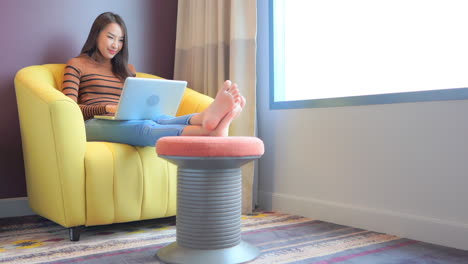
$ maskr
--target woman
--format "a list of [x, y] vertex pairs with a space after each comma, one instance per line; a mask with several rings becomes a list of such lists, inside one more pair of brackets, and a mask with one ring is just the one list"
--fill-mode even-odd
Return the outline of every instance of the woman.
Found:
[[130, 76], [135, 76], [136, 71], [133, 65], [128, 65], [128, 36], [125, 24], [119, 15], [110, 12], [106, 12], [98, 16], [94, 22], [80, 55], [69, 60], [65, 69], [62, 87], [62, 92], [78, 103], [85, 119], [86, 132], [88, 141], [106, 141], [129, 144], [137, 146], [153, 146], [160, 137], [167, 136], [227, 136], [230, 123], [238, 116], [245, 104], [245, 98], [241, 96], [236, 84], [226, 81], [216, 96], [214, 102], [204, 111], [200, 113], [178, 117], [162, 116], [156, 120], [142, 120], [120, 121], [93, 119], [94, 115], [110, 114], [115, 113], [117, 104], [120, 97], [124, 80]]

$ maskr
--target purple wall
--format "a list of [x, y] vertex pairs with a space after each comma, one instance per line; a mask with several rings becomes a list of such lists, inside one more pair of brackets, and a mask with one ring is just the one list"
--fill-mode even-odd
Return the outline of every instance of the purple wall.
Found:
[[0, 49], [1, 53], [0, 68], [0, 171], [0, 198], [27, 197], [19, 125], [14, 88], [14, 76], [19, 69], [31, 65], [51, 63], [65, 63], [69, 58], [77, 56], [86, 38], [93, 21], [102, 12], [111, 11], [119, 14], [126, 22], [129, 34], [129, 41], [130, 63], [134, 64], [137, 71], [149, 73], [172, 79], [173, 73], [176, 29], [177, 15], [177, 1], [169, 0], [102, 0], [98, 1], [92, 0], [73, 1], [69, 0], [42, 0], [38, 1], [22, 0], [3, 0], [0, 4]]

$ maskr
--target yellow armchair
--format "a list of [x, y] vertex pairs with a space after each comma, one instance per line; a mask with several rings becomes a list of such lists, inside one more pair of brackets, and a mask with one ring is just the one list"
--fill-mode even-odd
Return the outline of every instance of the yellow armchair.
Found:
[[[42, 216], [70, 229], [70, 240], [75, 241], [79, 240], [81, 226], [101, 225], [173, 216], [176, 214], [176, 167], [157, 156], [154, 147], [136, 147], [124, 144], [104, 142], [87, 142], [83, 117], [78, 105], [60, 91], [65, 64], [46, 64], [26, 67], [17, 72], [15, 79], [15, 87], [19, 114], [26, 179], [29, 203], [32, 210]], [[212, 102], [212, 98], [187, 88], [178, 111], [178, 116], [202, 111]], [[150, 74], [137, 73], [137, 77], [161, 78]]]

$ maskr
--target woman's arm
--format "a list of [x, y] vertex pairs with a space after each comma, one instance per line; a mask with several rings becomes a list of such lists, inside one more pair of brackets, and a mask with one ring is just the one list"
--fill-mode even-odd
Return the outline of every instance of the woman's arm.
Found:
[[80, 81], [82, 74], [81, 68], [79, 63], [75, 57], [67, 62], [67, 64], [65, 68], [62, 86], [62, 92], [67, 96], [76, 102], [77, 102], [83, 114], [84, 120], [90, 119], [94, 117], [94, 115], [102, 115], [108, 113], [113, 113], [107, 110], [107, 105], [89, 105], [78, 103], [79, 89]]

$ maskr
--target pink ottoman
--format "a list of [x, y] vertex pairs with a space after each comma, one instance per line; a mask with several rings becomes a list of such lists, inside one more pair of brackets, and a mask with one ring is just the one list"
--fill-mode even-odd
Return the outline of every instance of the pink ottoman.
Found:
[[159, 139], [156, 145], [156, 150], [159, 156], [178, 166], [177, 206], [176, 229], [177, 227], [176, 242], [158, 250], [157, 255], [159, 259], [167, 263], [189, 263], [194, 264], [201, 263], [206, 264], [213, 263], [242, 263], [256, 258], [261, 252], [255, 247], [241, 240], [241, 207], [242, 179], [240, 166], [246, 163], [259, 158], [264, 152], [264, 146], [262, 141], [255, 137], [191, 137], [179, 136], [177, 137], [166, 137]]

